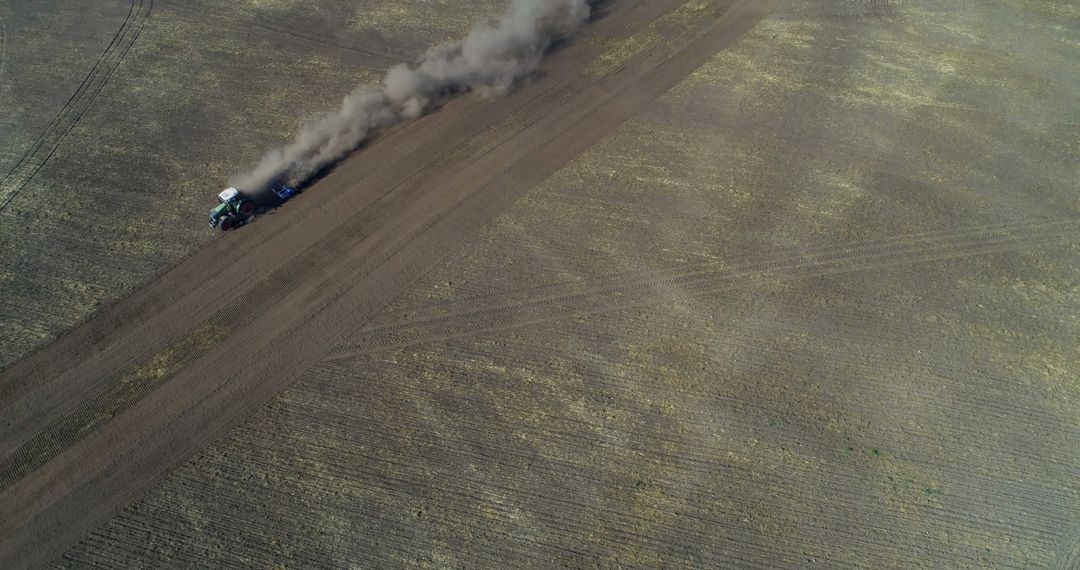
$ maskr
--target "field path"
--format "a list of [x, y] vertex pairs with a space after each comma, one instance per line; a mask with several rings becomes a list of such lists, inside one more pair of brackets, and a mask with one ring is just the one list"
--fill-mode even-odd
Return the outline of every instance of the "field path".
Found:
[[584, 35], [624, 33], [640, 26], [664, 26], [664, 13], [695, 7], [693, 24], [672, 18], [661, 32], [668, 41], [636, 54], [603, 76], [589, 69], [603, 45], [581, 37], [551, 57], [536, 79], [508, 97], [494, 102], [457, 101], [429, 117], [392, 132], [338, 168], [288, 207], [244, 230], [219, 239], [131, 297], [116, 304], [42, 351], [0, 373], [0, 558], [0, 568], [34, 567], [49, 561], [192, 454], [297, 378], [430, 268], [472, 230], [491, 219], [517, 197], [572, 160], [748, 30], [766, 13], [762, 2], [683, 3], [672, 0], [624, 0]]

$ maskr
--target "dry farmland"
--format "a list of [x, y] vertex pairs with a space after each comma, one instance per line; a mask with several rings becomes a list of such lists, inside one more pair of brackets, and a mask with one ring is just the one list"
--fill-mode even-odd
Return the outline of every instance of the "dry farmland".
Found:
[[536, 74], [499, 99], [466, 95], [376, 136], [279, 210], [227, 235], [206, 228], [205, 214], [225, 181], [358, 85], [502, 12], [508, 0], [252, 0], [223, 3], [206, 0], [10, 1], [0, 3], [0, 338], [0, 567], [419, 568], [1080, 568], [1080, 10], [1067, 0], [599, 0], [586, 27], [555, 44]]

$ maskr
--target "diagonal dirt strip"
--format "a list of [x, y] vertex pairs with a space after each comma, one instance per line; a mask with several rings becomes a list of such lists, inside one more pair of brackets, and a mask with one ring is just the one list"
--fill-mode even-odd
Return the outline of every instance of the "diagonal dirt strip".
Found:
[[[327, 281], [339, 291], [347, 289], [361, 274], [351, 270], [355, 264], [369, 260], [360, 244], [376, 229], [390, 225], [403, 206], [455, 174], [476, 167], [476, 161], [527, 129], [545, 127], [537, 121], [564, 108], [581, 89], [567, 82], [573, 68], [560, 67], [516, 101], [500, 101], [506, 115], [489, 115], [489, 126], [482, 126], [486, 105], [477, 108], [478, 113], [453, 118], [466, 129], [444, 133], [445, 137], [432, 140], [439, 152], [432, 158], [430, 146], [421, 145], [405, 156], [396, 156], [399, 146], [393, 145], [363, 153], [369, 164], [396, 159], [395, 164], [364, 179], [365, 185], [377, 192], [346, 205], [329, 203], [307, 215], [324, 223], [319, 234], [313, 233], [299, 208], [290, 209], [293, 218], [276, 218], [278, 227], [290, 224], [287, 230], [269, 234], [275, 240], [256, 250], [258, 234], [239, 247], [231, 248], [226, 240], [217, 240], [209, 250], [188, 260], [180, 269], [202, 264], [202, 273], [181, 273], [171, 290], [147, 292], [180, 294], [176, 300], [133, 297], [134, 310], [122, 304], [117, 311], [86, 323], [90, 339], [67, 339], [0, 375], [0, 423], [0, 458], [11, 453], [11, 460], [0, 471], [0, 489], [93, 430], [89, 422], [99, 425], [124, 410], [103, 396], [122, 394], [120, 402], [134, 403], [131, 391], [146, 395], [146, 382], [127, 382], [125, 378], [141, 378], [143, 368], [169, 355], [172, 377], [184, 363], [171, 361], [178, 353], [188, 362], [210, 349], [205, 344], [197, 355], [186, 349], [193, 319], [208, 319], [202, 328], [233, 332], [255, 314], [277, 304], [308, 281], [311, 274], [344, 265], [352, 274]], [[482, 175], [463, 176], [463, 185], [482, 180]], [[496, 168], [506, 167], [497, 158], [487, 157]], [[265, 222], [254, 229], [274, 231]], [[66, 355], [61, 358], [47, 358], [49, 352]], [[597, 79], [586, 78], [583, 85], [592, 85]], [[154, 377], [155, 386], [169, 378]], [[157, 304], [157, 313], [144, 314]], [[245, 263], [228, 262], [235, 258], [245, 259]], [[190, 275], [191, 284], [180, 285]], [[454, 135], [465, 136], [455, 144]]]
[[[252, 311], [208, 310], [192, 300], [196, 310], [159, 329], [128, 328], [125, 336], [105, 344], [116, 347], [128, 338], [145, 348], [95, 363], [96, 375], [107, 380], [97, 388], [112, 386], [140, 356], [167, 353], [177, 340], [207, 325], [216, 337], [218, 324], [226, 327], [214, 343], [195, 343], [187, 353], [165, 367], [164, 380], [103, 422], [65, 443], [68, 447], [45, 453], [0, 495], [0, 566], [21, 567], [44, 563], [181, 462], [320, 361], [341, 335], [372, 316], [457, 244], [471, 229], [485, 223], [522, 193], [583, 152], [753, 26], [765, 13], [761, 2], [712, 3], [693, 26], [680, 30], [669, 44], [636, 56], [606, 78], [582, 71], [594, 53], [569, 47], [555, 63], [577, 73], [553, 73], [525, 87], [506, 106], [537, 98], [535, 120], [512, 124], [509, 133], [484, 134], [480, 144], [466, 148], [469, 160], [433, 164], [415, 179], [410, 174], [370, 200], [345, 191], [356, 184], [353, 175], [371, 167], [372, 156], [362, 153], [312, 189], [327, 199], [317, 207], [296, 209], [298, 220], [282, 216], [262, 223], [273, 236], [285, 222], [307, 223], [323, 230], [289, 255], [302, 257], [327, 250], [323, 263], [283, 271], [297, 282], [269, 306], [239, 303]], [[238, 259], [240, 289], [229, 297], [234, 300], [261, 286], [254, 259]], [[3, 442], [28, 442], [42, 425], [34, 420], [30, 429], [8, 431]], [[398, 144], [408, 146], [408, 129], [400, 130]], [[251, 251], [274, 253], [269, 243]], [[639, 3], [641, 7], [654, 10], [661, 2]], [[372, 210], [348, 207], [359, 200]], [[195, 272], [212, 283], [215, 275]], [[551, 92], [560, 103], [550, 109]], [[237, 322], [218, 319], [223, 315], [237, 318]], [[60, 431], [70, 434], [75, 421]]]
[[[342, 262], [341, 252], [351, 252], [349, 259], [364, 259], [352, 250], [356, 242], [387, 221], [386, 214], [417, 196], [417, 188], [457, 172], [513, 134], [536, 123], [544, 114], [560, 112], [574, 88], [568, 81], [577, 71], [573, 59], [589, 60], [598, 54], [584, 41], [570, 50], [554, 54], [543, 77], [513, 96], [480, 105], [452, 104], [410, 126], [397, 136], [390, 132], [356, 158], [358, 166], [330, 176], [324, 184], [349, 188], [348, 194], [322, 192], [322, 201], [302, 196], [269, 219], [217, 240], [132, 296], [110, 307], [43, 350], [0, 372], [0, 457], [36, 426], [105, 390], [116, 371], [148, 361], [194, 330], [190, 323], [220, 315], [231, 325], [281, 298], [315, 268]], [[625, 22], [649, 22], [679, 3], [626, 0], [613, 15], [597, 24], [594, 33], [623, 29]], [[353, 228], [348, 234], [333, 231], [343, 223]], [[586, 85], [603, 79], [588, 77]]]
[[676, 296], [693, 296], [773, 280], [862, 271], [888, 266], [905, 265], [1051, 245], [1074, 237], [1080, 230], [1080, 219], [1038, 220], [991, 227], [980, 226], [945, 232], [902, 236], [851, 243], [769, 252], [753, 258], [686, 266], [667, 270], [625, 273], [595, 279], [540, 284], [526, 289], [435, 304], [418, 309], [426, 318], [366, 327], [329, 355], [328, 360], [337, 360], [377, 351], [506, 329], [537, 323], [661, 302]]

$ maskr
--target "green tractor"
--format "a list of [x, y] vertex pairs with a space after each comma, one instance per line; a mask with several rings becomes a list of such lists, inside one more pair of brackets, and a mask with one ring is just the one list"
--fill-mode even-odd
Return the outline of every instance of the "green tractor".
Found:
[[242, 196], [236, 188], [231, 187], [224, 190], [218, 195], [219, 205], [210, 212], [209, 225], [213, 228], [219, 228], [223, 231], [228, 231], [239, 227], [247, 223], [256, 212], [257, 206], [255, 202]]

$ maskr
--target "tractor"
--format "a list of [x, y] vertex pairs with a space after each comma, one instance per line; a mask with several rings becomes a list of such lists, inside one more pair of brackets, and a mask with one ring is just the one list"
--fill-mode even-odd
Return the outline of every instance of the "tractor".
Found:
[[[219, 204], [210, 212], [209, 225], [213, 228], [219, 228], [223, 231], [229, 231], [244, 225], [249, 222], [260, 209], [259, 205], [249, 197], [242, 194], [234, 187], [229, 187], [218, 195]], [[285, 202], [296, 194], [296, 190], [282, 181], [283, 176], [278, 176], [268, 184], [267, 188], [273, 192], [279, 199], [278, 204]]]
[[255, 202], [240, 195], [239, 191], [235, 187], [230, 187], [218, 194], [219, 205], [210, 211], [209, 224], [212, 228], [219, 228], [223, 231], [229, 231], [246, 224], [255, 213], [257, 208]]

